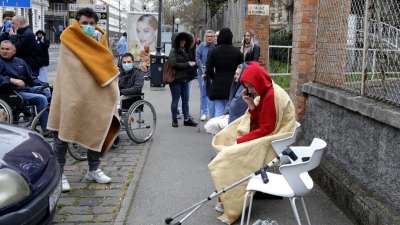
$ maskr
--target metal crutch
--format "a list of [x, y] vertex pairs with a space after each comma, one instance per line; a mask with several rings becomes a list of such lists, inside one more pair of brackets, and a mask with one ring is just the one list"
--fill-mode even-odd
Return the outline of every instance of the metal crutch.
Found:
[[250, 175], [242, 179], [219, 191], [220, 192], [215, 191], [208, 197], [179, 213], [173, 216], [166, 218], [165, 221], [166, 224], [170, 224], [174, 219], [182, 215], [191, 210], [188, 214], [178, 222], [173, 225], [180, 225], [190, 216], [195, 212], [208, 201], [209, 201], [233, 188], [246, 181], [260, 174], [264, 183], [268, 183], [269, 181], [268, 176], [267, 178], [266, 170], [273, 165], [284, 155], [288, 156], [289, 157], [293, 160], [297, 160], [297, 157], [295, 153], [288, 147], [286, 149], [282, 151], [279, 155], [266, 165]]

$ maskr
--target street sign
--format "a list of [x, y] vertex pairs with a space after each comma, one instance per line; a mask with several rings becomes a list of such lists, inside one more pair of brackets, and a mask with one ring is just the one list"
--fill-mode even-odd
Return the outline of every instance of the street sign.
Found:
[[97, 14], [99, 18], [99, 20], [97, 24], [99, 26], [102, 28], [108, 33], [108, 7], [107, 5], [103, 5], [83, 4], [69, 4], [68, 9], [69, 9], [69, 13], [68, 13], [70, 20], [70, 24], [72, 24], [72, 19], [74, 18], [75, 14], [75, 12], [83, 8], [90, 8], [94, 10]]
[[31, 0], [2, 0], [1, 3], [2, 1], [2, 6], [5, 7], [10, 7], [27, 8], [31, 8]]

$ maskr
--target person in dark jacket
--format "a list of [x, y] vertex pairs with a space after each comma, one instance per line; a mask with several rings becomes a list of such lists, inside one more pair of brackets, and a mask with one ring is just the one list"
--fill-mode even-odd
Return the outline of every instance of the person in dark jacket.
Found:
[[244, 63], [238, 66], [233, 80], [231, 86], [229, 98], [225, 111], [225, 114], [229, 114], [228, 124], [229, 124], [244, 114], [248, 107], [248, 106], [242, 97], [242, 93], [244, 88], [240, 83], [240, 79], [247, 65], [248, 64]]
[[142, 90], [144, 83], [145, 72], [144, 72], [140, 69], [134, 66], [134, 56], [130, 53], [126, 53], [121, 56], [121, 63], [120, 72], [119, 76], [118, 74], [120, 95], [132, 95], [139, 94], [143, 91]]
[[174, 41], [174, 45], [170, 52], [168, 60], [172, 68], [174, 68], [176, 72], [175, 76], [175, 80], [169, 84], [172, 98], [171, 104], [172, 124], [173, 127], [178, 127], [177, 116], [178, 104], [180, 96], [182, 99], [182, 108], [184, 119], [184, 126], [198, 126], [189, 116], [189, 83], [188, 70], [196, 65], [196, 62], [192, 61], [189, 61], [189, 51], [193, 44], [191, 40], [190, 34], [184, 32], [180, 32], [175, 36]]
[[258, 62], [259, 61], [260, 53], [260, 46], [256, 43], [255, 39], [255, 35], [253, 30], [251, 29], [245, 31], [244, 36], [242, 40], [242, 44], [241, 51], [242, 52], [244, 57], [244, 61], [248, 64], [250, 61], [254, 61]]
[[39, 77], [39, 71], [42, 66], [42, 52], [40, 47], [36, 40], [35, 35], [31, 29], [26, 23], [26, 21], [24, 17], [20, 15], [13, 16], [12, 23], [13, 29], [10, 30], [9, 35], [9, 39], [15, 46], [17, 50], [16, 56], [23, 59], [28, 65], [31, 68], [33, 77]]
[[232, 43], [233, 35], [230, 29], [225, 27], [220, 30], [219, 35], [217, 40], [218, 46], [212, 49], [207, 59], [206, 72], [207, 74], [212, 80], [211, 86], [209, 92], [209, 99], [214, 101], [215, 106], [215, 113], [214, 117], [216, 117], [224, 115], [226, 106], [228, 102], [229, 98], [230, 88], [237, 66], [243, 62], [243, 56], [239, 49], [233, 46]]
[[12, 27], [12, 19], [15, 15], [14, 11], [5, 11], [2, 16], [2, 19], [3, 25], [0, 29], [0, 42], [4, 40], [8, 40], [8, 36], [10, 31]]
[[[46, 108], [48, 104], [48, 100], [51, 96], [49, 88], [42, 88], [49, 85], [48, 84], [37, 79], [37, 77], [32, 77], [31, 70], [27, 64], [21, 58], [15, 57], [16, 49], [14, 45], [8, 40], [3, 40], [0, 45], [1, 50], [0, 65], [0, 86], [4, 87], [6, 86], [12, 89], [16, 90], [23, 99], [32, 103], [36, 106], [38, 112], [39, 112]], [[48, 114], [46, 111], [39, 119], [43, 132], [43, 136], [49, 135], [50, 131], [46, 129], [48, 118]]]
[[39, 79], [42, 81], [47, 82], [48, 80], [47, 72], [47, 68], [49, 65], [49, 53], [48, 51], [50, 44], [49, 40], [45, 39], [46, 34], [45, 33], [43, 30], [39, 30], [34, 34], [36, 34], [37, 40], [37, 42], [41, 48], [42, 54], [42, 66], [39, 71]]

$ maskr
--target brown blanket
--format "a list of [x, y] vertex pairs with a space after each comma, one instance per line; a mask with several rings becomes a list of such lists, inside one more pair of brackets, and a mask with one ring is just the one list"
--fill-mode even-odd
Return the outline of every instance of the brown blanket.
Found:
[[85, 34], [82, 30], [78, 22], [74, 20], [73, 25], [69, 27], [62, 33], [61, 37], [60, 56], [55, 78], [49, 118], [47, 126], [49, 130], [59, 131], [59, 138], [64, 141], [77, 143], [86, 148], [96, 151], [102, 152], [102, 157], [108, 151], [120, 130], [119, 116], [117, 110], [117, 104], [119, 95], [118, 82], [117, 80], [118, 70], [113, 61], [113, 57], [107, 46], [107, 37], [102, 29], [98, 27], [95, 28], [103, 33], [102, 40], [99, 42]]
[[[227, 126], [216, 135], [213, 140], [212, 145], [219, 153], [208, 166], [212, 176], [216, 189], [219, 191], [240, 180], [253, 173], [271, 161], [277, 155], [271, 145], [271, 141], [291, 136], [295, 128], [295, 113], [293, 104], [288, 96], [283, 89], [274, 84], [275, 106], [277, 118], [275, 129], [272, 134], [261, 138], [239, 144], [235, 144], [236, 138], [242, 136], [250, 131], [250, 114], [248, 111], [242, 116]], [[228, 220], [230, 224], [236, 221], [241, 214], [243, 205], [244, 195], [246, 191], [247, 181], [219, 196], [219, 203], [223, 204], [225, 212], [218, 219], [222, 221]], [[254, 102], [257, 104], [258, 97]]]

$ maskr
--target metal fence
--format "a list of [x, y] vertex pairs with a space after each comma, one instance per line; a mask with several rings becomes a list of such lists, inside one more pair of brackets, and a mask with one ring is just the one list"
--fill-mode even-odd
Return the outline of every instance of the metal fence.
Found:
[[200, 37], [203, 37], [205, 31], [210, 29], [215, 31], [219, 30], [224, 27], [229, 27], [233, 34], [233, 38], [232, 43], [240, 43], [242, 39], [244, 30], [243, 29], [243, 23], [245, 16], [246, 4], [246, 0], [230, 0], [220, 8], [216, 14], [212, 18], [208, 20], [207, 24], [203, 27], [200, 33]]
[[400, 8], [400, 3], [396, 0], [319, 0], [316, 51], [315, 62], [316, 68], [316, 81], [327, 85], [344, 89], [362, 96], [366, 96], [394, 104], [400, 106]]

